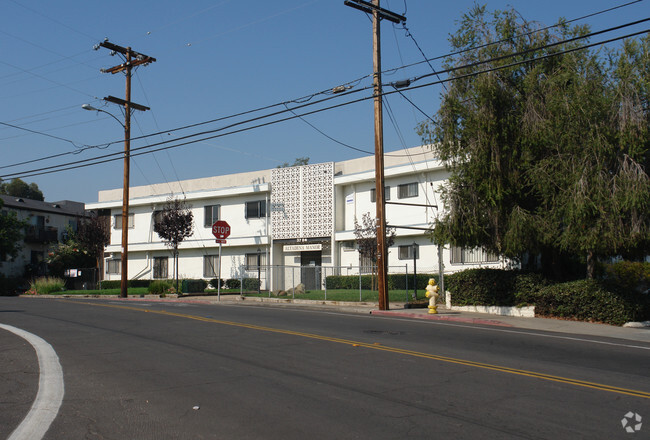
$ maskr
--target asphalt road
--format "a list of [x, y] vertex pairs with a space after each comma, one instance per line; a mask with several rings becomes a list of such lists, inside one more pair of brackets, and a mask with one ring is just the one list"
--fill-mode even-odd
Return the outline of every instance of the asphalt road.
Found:
[[[0, 298], [0, 324], [17, 327], [45, 339], [58, 354], [66, 387], [63, 402], [44, 439], [401, 439], [405, 438], [496, 439], [577, 439], [650, 438], [650, 343], [558, 334], [455, 323], [390, 318], [279, 307], [229, 304], [210, 305], [103, 300]], [[27, 414], [38, 390], [39, 369], [34, 348], [17, 336], [0, 328], [0, 438], [7, 438]], [[622, 420], [630, 410], [644, 418], [641, 430], [630, 434], [623, 429]]]

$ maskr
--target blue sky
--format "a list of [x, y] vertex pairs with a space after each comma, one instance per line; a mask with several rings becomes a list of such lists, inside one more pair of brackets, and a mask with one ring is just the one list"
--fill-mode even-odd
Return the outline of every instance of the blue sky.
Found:
[[[217, 122], [179, 131], [170, 130], [275, 104], [289, 102], [361, 78], [355, 89], [371, 85], [372, 59], [371, 20], [363, 13], [344, 5], [342, 0], [225, 0], [144, 2], [137, 0], [104, 2], [63, 0], [59, 1], [3, 0], [0, 21], [0, 119], [0, 176], [122, 151], [123, 128], [107, 114], [83, 111], [84, 102], [111, 112], [122, 120], [118, 106], [101, 102], [108, 95], [124, 98], [125, 82], [123, 74], [102, 74], [100, 70], [123, 62], [105, 49], [93, 50], [93, 46], [107, 37], [113, 43], [156, 58], [157, 62], [136, 69], [132, 82], [132, 101], [150, 107], [151, 111], [134, 113], [131, 137], [160, 132], [164, 134], [131, 143], [133, 148], [219, 128], [242, 118]], [[143, 185], [271, 168], [299, 157], [309, 157], [311, 163], [352, 159], [373, 151], [373, 104], [368, 100], [304, 117], [321, 132], [299, 119], [292, 120], [133, 158], [131, 169], [131, 186]], [[428, 59], [448, 53], [448, 35], [456, 30], [456, 21], [473, 5], [474, 1], [382, 0], [381, 6], [407, 16], [406, 26]], [[122, 160], [23, 179], [38, 184], [48, 201], [67, 199], [88, 202], [97, 201], [97, 191], [122, 187]], [[560, 17], [571, 19], [626, 3], [600, 0], [582, 1], [510, 1], [487, 1], [490, 11], [511, 5], [528, 20], [550, 25]], [[390, 95], [384, 115], [385, 152], [422, 144], [415, 128], [425, 117], [400, 95]], [[423, 55], [400, 26], [386, 21], [382, 23], [382, 69], [386, 70], [423, 61]], [[647, 17], [650, 9], [646, 0], [583, 21], [597, 30]], [[439, 109], [440, 84], [405, 93], [411, 101], [431, 116]], [[382, 77], [384, 83], [432, 72], [426, 63]], [[63, 156], [13, 167], [6, 166], [59, 154]], [[350, 99], [370, 95], [367, 91], [351, 95]], [[349, 99], [337, 97], [329, 103], [338, 104]], [[104, 149], [82, 149], [109, 143]], [[440, 61], [433, 61], [433, 68], [440, 68]]]

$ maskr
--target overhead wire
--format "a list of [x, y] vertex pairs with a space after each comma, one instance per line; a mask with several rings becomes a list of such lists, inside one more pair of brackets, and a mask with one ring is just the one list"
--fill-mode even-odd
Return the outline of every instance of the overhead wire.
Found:
[[[530, 59], [511, 64], [507, 66], [502, 66], [498, 69], [530, 62], [550, 56], [554, 56], [605, 44], [625, 38], [627, 38], [649, 32], [646, 30], [583, 46], [534, 59]], [[256, 121], [260, 119], [278, 115], [287, 111], [286, 109], [283, 111], [276, 112], [256, 118], [243, 121], [213, 130], [201, 132], [164, 142], [169, 143], [228, 129], [238, 125]], [[474, 67], [478, 65], [516, 56], [530, 52], [534, 50], [539, 50], [554, 46], [563, 42], [558, 42], [544, 46], [497, 58], [478, 62], [465, 66], [459, 66], [438, 72], [439, 73], [449, 73], [463, 68]], [[100, 156], [82, 161], [72, 162], [72, 163], [48, 167], [11, 174], [11, 175], [37, 172], [59, 168], [78, 163], [102, 159], [108, 156]], [[370, 98], [363, 98], [328, 107], [301, 115], [303, 116], [338, 107], [351, 104], [365, 100]], [[246, 129], [257, 128], [295, 118], [296, 116], [281, 119], [254, 126]], [[585, 38], [608, 31], [607, 30], [597, 32], [566, 40], [564, 42], [570, 42]], [[415, 86], [410, 86], [408, 90], [418, 89], [419, 88], [441, 83], [446, 81], [439, 81]], [[611, 28], [611, 30], [619, 29], [623, 27], [647, 21], [649, 19], [639, 20], [639, 21]], [[353, 91], [349, 91], [341, 94], [346, 95], [364, 90], [358, 89]], [[416, 80], [430, 76], [430, 73], [416, 78]], [[299, 108], [315, 104], [309, 103], [307, 104], [302, 104]], [[175, 146], [171, 148], [188, 144], [194, 142], [188, 142]], [[316, 103], [323, 102], [332, 98], [325, 98]], [[226, 134], [232, 134], [243, 130], [236, 130]], [[200, 139], [203, 140], [221, 136], [221, 135]], [[395, 91], [384, 93], [387, 94], [397, 93]], [[163, 144], [162, 142], [151, 146], [157, 146]], [[252, 111], [239, 113], [244, 114], [251, 113]], [[228, 116], [220, 119], [226, 119], [234, 116]], [[157, 151], [168, 148], [162, 148], [151, 151]], [[278, 104], [266, 107], [274, 107]], [[481, 72], [490, 71], [490, 69]], [[139, 147], [142, 148], [150, 148], [148, 147]]]
[[[508, 64], [462, 75], [455, 77], [409, 87], [412, 89], [416, 89], [480, 75], [508, 68], [578, 51], [647, 33], [650, 29], [645, 30], [618, 37], [565, 50], [531, 59], [523, 60]], [[14, 176], [29, 177], [53, 173], [105, 163], [120, 159], [110, 157], [120, 153], [116, 153], [70, 163], [5, 175], [0, 177], [4, 178]], [[192, 144], [198, 142], [243, 132], [298, 118], [293, 115], [292, 116], [238, 129], [196, 140], [190, 140], [179, 144], [166, 146], [149, 151], [138, 151], [148, 147], [139, 147], [133, 150], [139, 150], [135, 153], [130, 156], [138, 156], [156, 151], [160, 151]], [[371, 95], [361, 98], [304, 113], [300, 116], [305, 116], [364, 101], [373, 98]], [[383, 95], [390, 95], [398, 92], [396, 91], [383, 92]], [[464, 67], [459, 66], [448, 70], [453, 71]], [[231, 128], [239, 124], [232, 124], [231, 126], [220, 129]], [[213, 130], [212, 133], [220, 130]], [[187, 138], [195, 136], [187, 136]], [[97, 161], [92, 163], [89, 161]]]
[[[144, 136], [133, 138], [130, 140], [136, 141], [145, 137], [160, 135], [164, 133], [169, 133], [196, 127], [197, 126], [208, 124], [268, 109], [283, 104], [282, 102], [274, 104], [223, 117], [184, 126], [172, 129], [149, 134]], [[607, 12], [633, 4], [643, 0], [636, 0], [627, 3], [570, 20], [565, 22], [568, 23]], [[285, 102], [301, 102], [308, 101], [321, 94], [325, 94], [332, 93], [332, 89], [325, 89], [325, 90], [308, 95], [302, 98], [299, 98]], [[352, 84], [356, 84], [373, 75], [369, 74], [344, 84], [346, 90]], [[517, 38], [558, 26], [554, 25], [524, 34], [513, 37]], [[121, 142], [121, 140], [106, 144], [102, 144], [94, 146], [90, 146], [87, 148], [98, 148], [102, 149], [111, 144], [117, 142]], [[427, 59], [432, 60], [456, 54], [462, 53], [469, 49], [456, 52], [438, 57]], [[53, 157], [50, 156], [39, 159], [35, 159], [28, 162], [32, 163], [41, 160], [46, 160]], [[493, 44], [497, 44], [502, 41], [497, 41], [476, 47], [481, 48]], [[24, 164], [24, 162], [19, 162], [21, 163], [8, 165], [0, 168], [5, 168]], [[356, 90], [361, 91], [369, 89], [370, 87]], [[69, 154], [76, 154], [81, 151], [74, 151]], [[398, 69], [410, 66], [403, 66]], [[444, 73], [443, 70], [437, 73]], [[397, 69], [389, 69], [388, 71], [393, 70]]]
[[[641, 31], [598, 42], [576, 47], [550, 54], [544, 55], [534, 59], [527, 59], [504, 65], [462, 75], [452, 78], [408, 87], [411, 89], [416, 89], [446, 82], [462, 79], [512, 67], [582, 50], [647, 33], [650, 29]], [[16, 176], [29, 177], [99, 164], [116, 160], [115, 158], [107, 159], [115, 154], [110, 154], [102, 156], [70, 163], [10, 174], [0, 177]], [[197, 140], [192, 140], [175, 145], [167, 146], [148, 151], [138, 151], [148, 147], [139, 147], [131, 150], [139, 152], [130, 155], [136, 156], [178, 147], [215, 138], [259, 128], [297, 118], [297, 116], [292, 116], [279, 119], [210, 136]], [[304, 113], [300, 117], [364, 101], [373, 98], [369, 96]], [[183, 137], [176, 141], [229, 129], [254, 120], [249, 120], [217, 129]], [[467, 66], [458, 66], [439, 73], [449, 73], [460, 69], [467, 68]], [[490, 62], [492, 60], [486, 60], [480, 63], [472, 63], [473, 66]], [[396, 90], [382, 93], [386, 95], [397, 93]], [[518, 56], [519, 53], [509, 55], [513, 57]], [[254, 119], [259, 120], [268, 116], [264, 116]], [[163, 144], [162, 142], [151, 146], [157, 146]], [[97, 161], [88, 165], [89, 161]]]

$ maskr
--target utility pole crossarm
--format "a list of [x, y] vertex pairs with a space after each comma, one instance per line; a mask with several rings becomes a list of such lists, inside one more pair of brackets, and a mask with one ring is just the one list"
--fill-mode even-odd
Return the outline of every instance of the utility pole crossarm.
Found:
[[353, 8], [360, 10], [360, 11], [372, 14], [374, 10], [377, 12], [380, 18], [389, 20], [394, 23], [406, 22], [406, 17], [402, 16], [386, 9], [380, 7], [374, 4], [367, 1], [361, 0], [344, 0], [344, 4]]

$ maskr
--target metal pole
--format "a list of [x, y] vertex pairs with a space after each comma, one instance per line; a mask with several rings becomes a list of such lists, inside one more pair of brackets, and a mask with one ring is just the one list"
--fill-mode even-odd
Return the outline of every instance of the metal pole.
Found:
[[221, 267], [222, 247], [222, 243], [219, 243], [218, 270], [218, 301], [220, 301], [220, 295], [221, 277]]
[[257, 259], [258, 279], [258, 296], [260, 295], [261, 289], [261, 266], [260, 268], [261, 262], [261, 250], [259, 247], [257, 250]]
[[416, 244], [414, 241], [413, 246], [413, 256], [414, 272], [413, 279], [414, 277], [413, 290], [413, 299], [417, 301], [417, 279], [416, 258]]

